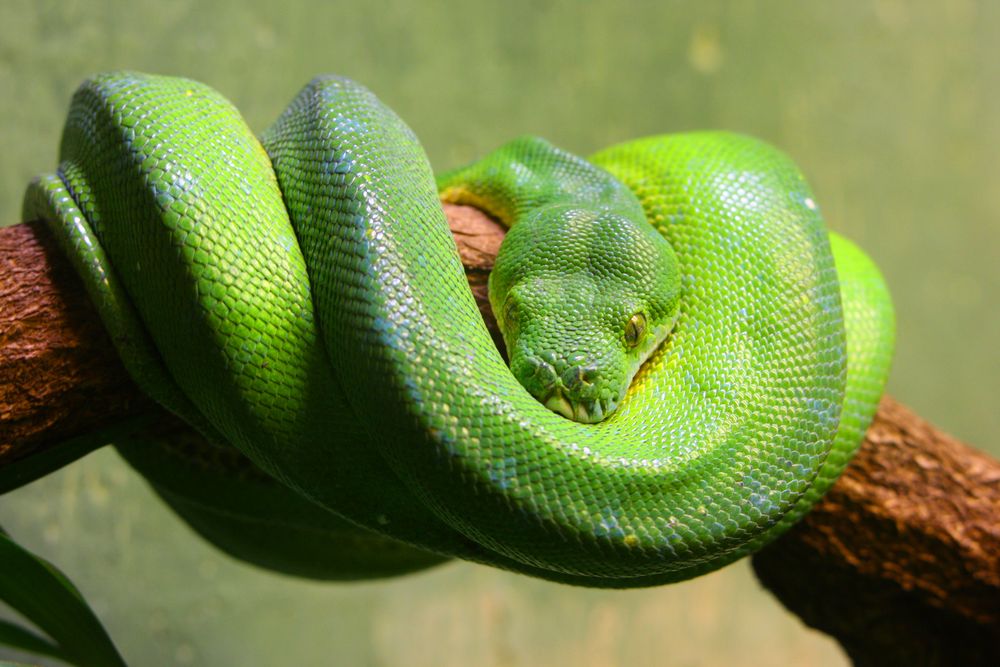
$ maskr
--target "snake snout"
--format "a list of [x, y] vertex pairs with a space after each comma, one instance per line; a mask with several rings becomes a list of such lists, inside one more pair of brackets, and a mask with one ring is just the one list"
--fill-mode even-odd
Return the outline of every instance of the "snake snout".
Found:
[[540, 402], [551, 410], [569, 419], [584, 423], [595, 423], [601, 421], [613, 412], [621, 397], [600, 384], [600, 369], [597, 363], [587, 360], [578, 354], [567, 360], [559, 360], [550, 352], [541, 355], [518, 355], [512, 360], [511, 369], [523, 386]]
[[576, 365], [568, 367], [560, 376], [563, 385], [571, 394], [579, 394], [583, 392], [594, 383], [598, 376], [599, 370], [595, 364], [590, 364], [586, 365]]
[[520, 382], [537, 398], [539, 392], [548, 389], [559, 381], [559, 375], [556, 370], [553, 361], [534, 355], [515, 355], [511, 362], [511, 370]]

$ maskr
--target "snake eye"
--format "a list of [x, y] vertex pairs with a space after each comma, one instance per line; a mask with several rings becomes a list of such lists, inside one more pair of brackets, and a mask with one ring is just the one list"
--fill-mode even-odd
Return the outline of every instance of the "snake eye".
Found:
[[625, 329], [625, 343], [630, 348], [634, 348], [645, 335], [647, 327], [647, 323], [645, 315], [640, 312], [633, 315], [626, 324]]

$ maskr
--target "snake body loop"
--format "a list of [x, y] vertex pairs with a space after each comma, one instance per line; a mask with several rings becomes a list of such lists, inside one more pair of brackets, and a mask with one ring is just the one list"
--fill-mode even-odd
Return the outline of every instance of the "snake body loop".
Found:
[[[310, 576], [359, 576], [357, 557], [343, 570], [330, 545], [398, 554], [378, 562], [379, 574], [408, 571], [454, 556], [567, 583], [624, 588], [676, 581], [715, 569], [760, 547], [797, 520], [840, 474], [871, 419], [888, 371], [893, 339], [892, 307], [878, 271], [854, 245], [826, 231], [802, 175], [786, 157], [759, 141], [722, 132], [659, 136], [614, 146], [584, 162], [535, 139], [513, 142], [477, 163], [435, 179], [419, 143], [403, 122], [361, 85], [339, 77], [319, 77], [309, 84], [258, 142], [233, 107], [212, 89], [189, 80], [112, 72], [87, 81], [73, 98], [57, 174], [36, 179], [26, 194], [25, 215], [47, 219], [80, 272], [128, 367], [144, 390], [195, 426], [206, 437], [205, 451], [235, 449], [270, 476], [274, 513], [257, 521], [249, 509], [252, 484], [205, 489], [206, 469], [169, 447], [129, 442], [120, 449], [199, 531], [248, 559]], [[547, 355], [546, 335], [568, 345], [570, 362], [532, 362], [531, 373], [553, 372], [543, 391], [515, 379], [491, 341], [470, 293], [440, 206], [439, 189], [445, 200], [474, 203], [512, 226], [507, 272], [532, 285], [560, 285], [577, 300], [561, 301], [543, 287], [528, 307], [562, 333], [539, 333], [521, 320], [505, 331], [515, 372], [518, 344]], [[662, 292], [663, 307], [611, 296], [629, 288], [635, 260], [627, 251], [648, 247], [668, 277], [641, 293]], [[592, 388], [598, 364], [589, 344], [602, 336], [623, 349], [610, 364], [632, 378], [619, 394]], [[306, 531], [279, 559], [262, 557], [268, 530], [289, 522]], [[542, 206], [578, 211], [563, 227], [518, 231]], [[552, 250], [552, 260], [510, 259], [530, 245]], [[649, 328], [658, 337], [647, 349], [628, 357]]]

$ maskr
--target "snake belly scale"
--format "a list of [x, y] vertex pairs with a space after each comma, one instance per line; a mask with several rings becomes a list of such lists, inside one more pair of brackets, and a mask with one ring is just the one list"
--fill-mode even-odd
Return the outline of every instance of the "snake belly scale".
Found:
[[[565, 583], [621, 588], [679, 581], [717, 568], [760, 548], [801, 517], [835, 480], [860, 442], [885, 384], [894, 338], [892, 306], [878, 270], [858, 248], [826, 230], [804, 178], [789, 158], [760, 141], [723, 132], [657, 136], [617, 145], [583, 161], [538, 139], [518, 139], [472, 165], [435, 177], [412, 130], [367, 89], [341, 76], [314, 78], [259, 141], [230, 103], [206, 85], [184, 79], [115, 71], [86, 81], [73, 98], [56, 173], [34, 180], [25, 197], [25, 219], [45, 218], [74, 263], [130, 372], [142, 389], [198, 429], [202, 456], [165, 442], [122, 442], [118, 448], [192, 526], [235, 556], [304, 576], [350, 578], [406, 572], [455, 556]], [[475, 204], [510, 226], [490, 290], [512, 361], [509, 369], [482, 323], [441, 209], [440, 200]], [[663, 277], [635, 290], [639, 254]], [[365, 553], [382, 553], [365, 573]]]

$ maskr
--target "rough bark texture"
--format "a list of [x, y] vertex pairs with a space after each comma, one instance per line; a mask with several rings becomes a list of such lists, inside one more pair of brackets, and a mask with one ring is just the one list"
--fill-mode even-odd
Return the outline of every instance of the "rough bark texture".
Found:
[[886, 396], [858, 454], [825, 498], [793, 530], [752, 558], [757, 578], [804, 622], [837, 638], [857, 665], [1000, 665], [1000, 463], [939, 431], [900, 404]]
[[28, 223], [0, 229], [0, 465], [32, 454], [70, 438], [102, 429], [114, 421], [158, 408], [137, 390], [124, 369], [73, 268], [63, 256], [42, 223]]
[[[886, 397], [860, 451], [840, 481], [805, 520], [753, 559], [760, 580], [805, 622], [836, 637], [858, 665], [1000, 665], [1000, 463], [950, 438]], [[172, 419], [140, 394], [126, 374], [71, 268], [55, 247], [44, 227], [34, 222], [0, 230], [0, 468], [53, 451], [66, 439], [98, 431], [133, 416], [148, 415], [165, 420]], [[500, 341], [486, 296], [486, 281], [504, 231], [475, 208], [445, 206], [473, 290], [496, 341]]]

